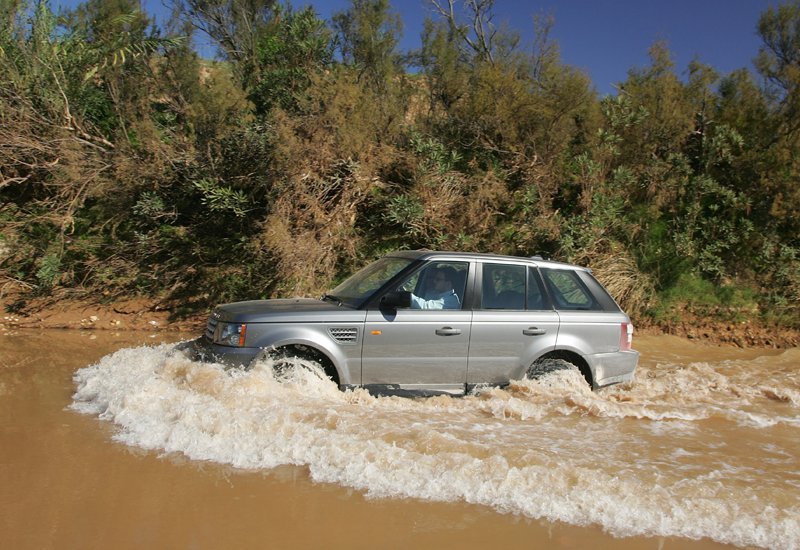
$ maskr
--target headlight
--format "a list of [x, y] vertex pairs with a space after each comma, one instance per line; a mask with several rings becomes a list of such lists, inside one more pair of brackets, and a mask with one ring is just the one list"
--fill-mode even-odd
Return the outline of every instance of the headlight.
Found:
[[231, 346], [244, 346], [245, 342], [247, 325], [242, 323], [230, 323], [220, 322], [217, 327], [214, 338], [214, 343]]

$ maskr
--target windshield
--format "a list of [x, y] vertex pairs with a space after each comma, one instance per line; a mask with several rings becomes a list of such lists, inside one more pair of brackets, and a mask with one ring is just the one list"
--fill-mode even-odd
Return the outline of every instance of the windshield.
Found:
[[352, 306], [358, 307], [375, 292], [409, 265], [413, 260], [403, 258], [385, 257], [367, 266], [347, 279], [331, 291], [328, 295]]

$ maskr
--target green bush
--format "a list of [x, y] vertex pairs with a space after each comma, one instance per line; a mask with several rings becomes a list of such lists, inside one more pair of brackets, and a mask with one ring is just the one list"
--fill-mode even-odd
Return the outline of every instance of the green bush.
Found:
[[722, 284], [716, 284], [694, 273], [685, 273], [680, 275], [673, 286], [663, 291], [660, 295], [659, 305], [654, 312], [654, 319], [672, 319], [679, 318], [682, 313], [686, 312], [703, 316], [715, 317], [725, 320], [740, 320], [758, 314], [759, 308], [756, 290], [747, 287], [739, 286], [734, 283]]

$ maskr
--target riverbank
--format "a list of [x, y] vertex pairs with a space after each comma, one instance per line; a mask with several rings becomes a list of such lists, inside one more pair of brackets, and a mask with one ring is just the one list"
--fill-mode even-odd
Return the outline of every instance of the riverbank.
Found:
[[[26, 298], [23, 303], [18, 296], [4, 296], [2, 300], [2, 316], [0, 320], [0, 333], [7, 333], [17, 328], [96, 330], [108, 330], [161, 331], [199, 333], [203, 331], [209, 311], [178, 314], [174, 306], [151, 299], [139, 298], [105, 303], [89, 298]], [[681, 320], [655, 323], [642, 320], [634, 323], [638, 335], [673, 335], [713, 345], [747, 348], [755, 347], [781, 349], [800, 347], [800, 330], [775, 326], [767, 326], [755, 319], [736, 322], [729, 322], [706, 318], [687, 313], [683, 315]]]
[[790, 328], [765, 324], [757, 319], [750, 319], [738, 322], [717, 320], [712, 318], [705, 318], [687, 313], [680, 321], [667, 321], [659, 323], [635, 323], [637, 335], [670, 335], [686, 338], [690, 340], [721, 346], [731, 346], [741, 348], [759, 348], [786, 349], [800, 347], [800, 330]]
[[114, 301], [113, 303], [105, 303], [89, 298], [64, 298], [60, 299], [44, 298], [25, 299], [22, 303], [17, 296], [13, 298], [2, 298], [3, 313], [0, 322], [0, 331], [4, 332], [18, 328], [145, 331], [198, 332], [202, 331], [207, 319], [208, 311], [179, 315], [175, 313], [175, 308], [152, 299], [140, 298]]

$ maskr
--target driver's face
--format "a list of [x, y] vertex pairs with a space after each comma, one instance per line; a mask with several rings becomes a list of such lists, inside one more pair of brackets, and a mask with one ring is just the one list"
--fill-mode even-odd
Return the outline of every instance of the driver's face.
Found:
[[434, 272], [432, 279], [434, 284], [434, 288], [438, 291], [446, 290], [448, 286], [448, 282], [443, 272], [439, 271]]

